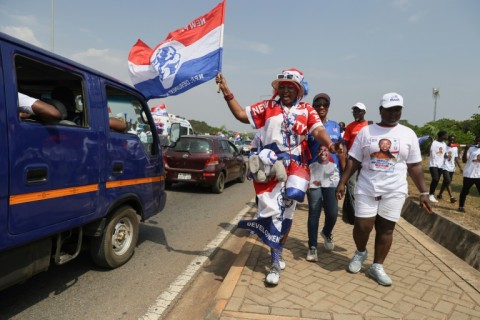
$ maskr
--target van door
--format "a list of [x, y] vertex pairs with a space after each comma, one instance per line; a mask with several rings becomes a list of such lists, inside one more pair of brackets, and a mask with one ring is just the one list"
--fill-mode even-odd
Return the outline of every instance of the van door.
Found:
[[[101, 161], [104, 136], [92, 127], [88, 115], [85, 80], [87, 78], [82, 71], [70, 66], [67, 71], [65, 64], [39, 54], [18, 48], [13, 48], [8, 54], [14, 59], [4, 59], [5, 69], [12, 70], [11, 79], [16, 79], [16, 83], [6, 86], [8, 132], [10, 208], [8, 216], [8, 229], [10, 234], [16, 235], [40, 230], [44, 233], [50, 229], [52, 233], [69, 226], [78, 225], [78, 220], [86, 220], [88, 215], [95, 215], [99, 196], [99, 178], [102, 170]], [[64, 120], [56, 123], [43, 123], [33, 118], [23, 119], [19, 118], [17, 91], [39, 99], [46, 100], [52, 99], [53, 93], [58, 86], [71, 91], [73, 100], [61, 101], [68, 113]], [[81, 111], [76, 107], [82, 105]]]
[[[161, 202], [165, 201], [163, 185], [164, 174], [160, 143], [153, 119], [149, 111], [149, 107], [141, 97], [137, 96], [130, 90], [114, 83], [106, 82], [103, 86], [106, 104], [103, 109], [110, 112], [108, 117], [117, 119], [125, 123], [127, 128], [121, 133], [110, 128], [107, 138], [106, 173], [107, 173], [106, 196], [111, 201], [134, 193], [142, 196], [144, 205], [142, 214], [145, 219], [158, 211]], [[145, 201], [150, 198], [154, 201]]]

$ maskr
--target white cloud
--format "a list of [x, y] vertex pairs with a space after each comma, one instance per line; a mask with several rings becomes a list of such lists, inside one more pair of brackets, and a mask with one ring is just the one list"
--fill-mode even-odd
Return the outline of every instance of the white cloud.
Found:
[[128, 65], [127, 63], [128, 57], [124, 56], [124, 52], [115, 52], [114, 50], [106, 49], [102, 49], [90, 48], [85, 51], [76, 53], [70, 56], [71, 59], [92, 68], [100, 71], [106, 74], [117, 78], [125, 82], [130, 83], [130, 80], [128, 72]]
[[12, 15], [11, 18], [16, 21], [23, 25], [26, 25], [33, 26], [37, 25], [37, 19], [32, 15]]
[[1, 27], [1, 31], [12, 36], [27, 42], [34, 45], [41, 47], [43, 47], [42, 43], [36, 38], [33, 31], [28, 27], [24, 27], [4, 26], [6, 27]]

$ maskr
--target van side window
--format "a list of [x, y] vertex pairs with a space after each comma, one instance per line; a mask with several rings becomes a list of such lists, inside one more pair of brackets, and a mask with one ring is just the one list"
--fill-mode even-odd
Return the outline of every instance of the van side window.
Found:
[[144, 108], [148, 110], [148, 106], [143, 106], [140, 100], [124, 90], [108, 85], [106, 87], [109, 119], [110, 118], [118, 119], [126, 124], [126, 132], [130, 134], [134, 134], [138, 136], [144, 147], [149, 154], [154, 154], [152, 129], [148, 121]]
[[[61, 113], [61, 119], [54, 123], [60, 125], [86, 127], [88, 123], [86, 112], [83, 85], [83, 79], [80, 75], [43, 62], [37, 61], [28, 57], [17, 54], [15, 57], [15, 70], [17, 82], [17, 91], [32, 98], [41, 100], [56, 108]], [[30, 122], [39, 122], [35, 115], [25, 116], [23, 113], [21, 119]]]

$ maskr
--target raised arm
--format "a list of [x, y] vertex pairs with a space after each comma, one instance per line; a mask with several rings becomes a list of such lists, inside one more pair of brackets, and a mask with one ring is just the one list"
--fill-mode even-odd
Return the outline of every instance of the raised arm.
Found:
[[230, 90], [228, 86], [224, 77], [219, 73], [216, 77], [216, 82], [219, 86], [230, 109], [235, 118], [241, 122], [247, 124], [249, 123], [246, 111], [240, 105], [235, 98], [233, 94]]

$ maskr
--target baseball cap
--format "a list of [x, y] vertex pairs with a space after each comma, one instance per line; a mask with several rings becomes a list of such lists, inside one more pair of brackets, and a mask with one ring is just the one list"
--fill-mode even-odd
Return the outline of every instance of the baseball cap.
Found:
[[352, 109], [356, 107], [362, 110], [365, 110], [366, 112], [366, 107], [363, 103], [359, 102], [355, 103], [352, 107]]
[[380, 102], [380, 106], [385, 107], [383, 108], [388, 108], [396, 106], [402, 106], [403, 108], [403, 97], [397, 93], [393, 92], [389, 93], [384, 94]]
[[315, 95], [313, 99], [313, 103], [314, 102], [319, 99], [325, 99], [329, 104], [330, 102], [330, 98], [328, 94], [324, 93], [320, 93], [316, 95]]

